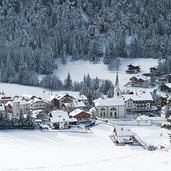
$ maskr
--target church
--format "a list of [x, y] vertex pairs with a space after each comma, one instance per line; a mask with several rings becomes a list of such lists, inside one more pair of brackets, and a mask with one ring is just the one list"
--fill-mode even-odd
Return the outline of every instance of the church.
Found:
[[107, 98], [103, 99], [101, 98], [94, 100], [94, 104], [97, 112], [96, 111], [96, 116], [102, 118], [121, 118], [126, 117], [125, 107], [125, 103], [123, 98], [122, 95], [121, 89], [119, 87], [119, 83], [118, 74], [117, 72], [116, 79], [114, 90], [114, 96], [111, 98]]

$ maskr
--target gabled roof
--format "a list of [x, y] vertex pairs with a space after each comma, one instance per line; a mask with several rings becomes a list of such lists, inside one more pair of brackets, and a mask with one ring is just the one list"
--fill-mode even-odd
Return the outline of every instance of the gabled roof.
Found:
[[70, 113], [69, 114], [69, 115], [74, 117], [75, 116], [83, 112], [89, 114], [90, 116], [90, 113], [80, 109], [77, 109], [75, 110]]
[[117, 97], [118, 98], [111, 98], [101, 99], [101, 98], [94, 100], [95, 106], [124, 106], [125, 105], [124, 101], [122, 97], [121, 98]]
[[29, 104], [33, 104], [38, 102], [42, 102], [48, 104], [48, 102], [41, 99], [36, 98], [27, 102], [31, 103]]
[[74, 101], [70, 103], [65, 103], [63, 104], [67, 107], [84, 107], [87, 106], [83, 103], [85, 102], [79, 101], [81, 102]]
[[136, 92], [133, 94], [127, 94], [123, 95], [125, 101], [130, 100], [128, 99], [132, 99], [134, 101], [153, 101], [153, 99], [151, 93], [147, 92]]
[[18, 103], [20, 105], [28, 105], [30, 103], [24, 99], [20, 97], [19, 98], [15, 98], [13, 101], [13, 103]]
[[73, 122], [78, 121], [74, 118], [69, 118], [69, 116], [67, 112], [65, 111], [60, 110], [56, 110], [51, 112], [52, 118], [51, 116], [50, 121], [54, 123], [55, 122]]
[[32, 99], [33, 98], [39, 98], [35, 96], [30, 94], [23, 94], [22, 97], [23, 98], [28, 101]]
[[171, 89], [171, 83], [168, 83], [164, 85], [168, 86], [167, 87]]
[[46, 100], [49, 101], [49, 102], [55, 99], [60, 100], [64, 97], [67, 96], [69, 96], [74, 99], [75, 98], [69, 95], [69, 94], [65, 92], [62, 92], [56, 95], [53, 95]]

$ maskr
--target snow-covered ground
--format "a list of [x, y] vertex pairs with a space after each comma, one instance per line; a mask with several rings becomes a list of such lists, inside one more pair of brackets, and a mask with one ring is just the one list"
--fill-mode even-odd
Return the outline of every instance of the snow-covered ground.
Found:
[[[40, 97], [44, 99], [46, 99], [50, 97], [52, 95], [54, 95], [60, 92], [63, 92], [61, 91], [53, 91], [51, 92], [50, 90], [38, 87], [28, 86], [20, 85], [16, 84], [0, 83], [0, 92], [2, 92], [2, 90], [5, 94], [5, 96], [12, 96], [26, 94], [36, 95], [34, 96]], [[76, 96], [80, 93], [77, 92], [69, 91], [64, 91], [67, 92], [71, 95]]]
[[[60, 61], [56, 61], [56, 63], [58, 67], [58, 69], [54, 71], [54, 75], [55, 73], [60, 79], [64, 80], [67, 76], [67, 75], [69, 72], [73, 81], [82, 81], [85, 74], [86, 76], [89, 72], [91, 78], [95, 78], [96, 76], [101, 79], [108, 79], [112, 81], [114, 84], [116, 76], [116, 71], [112, 71], [112, 72], [108, 70], [108, 66], [106, 65], [101, 61], [97, 64], [94, 64], [88, 61], [84, 61], [82, 60], [73, 62], [68, 59], [67, 62], [64, 66]], [[157, 59], [147, 58], [119, 58], [120, 60], [120, 65], [118, 73], [119, 77], [120, 86], [122, 87], [128, 82], [129, 78], [130, 78], [136, 74], [126, 74], [125, 72], [127, 69], [127, 65], [131, 64], [136, 64], [140, 66], [141, 70], [141, 71], [138, 75], [145, 72], [149, 72], [149, 68], [152, 67], [156, 66], [158, 65], [158, 61]]]
[[[161, 171], [159, 170], [169, 171], [171, 166], [171, 151], [158, 150], [156, 151], [145, 151], [142, 147], [126, 146], [117, 146], [113, 143], [109, 137], [110, 134], [112, 134], [112, 127], [102, 124], [92, 128], [93, 133], [85, 134], [77, 133], [73, 133], [42, 132], [38, 130], [0, 130], [0, 170], [15, 170], [19, 171], [32, 170], [43, 170], [54, 171], [58, 170], [62, 171], [64, 170], [81, 171], [88, 170], [97, 171], [95, 170], [101, 171], [106, 170], [110, 171], [115, 170], [126, 171], [124, 170], [133, 171], [137, 171], [152, 170]], [[151, 141], [150, 143], [154, 142], [156, 137], [156, 133], [160, 134], [161, 130], [158, 126], [157, 130], [153, 125], [149, 127], [134, 127], [134, 130], [141, 132], [144, 132], [142, 138], [144, 135], [144, 141]], [[168, 141], [168, 136], [164, 135], [160, 141], [160, 135], [158, 135], [158, 144], [161, 141]], [[152, 133], [157, 132], [154, 134]]]

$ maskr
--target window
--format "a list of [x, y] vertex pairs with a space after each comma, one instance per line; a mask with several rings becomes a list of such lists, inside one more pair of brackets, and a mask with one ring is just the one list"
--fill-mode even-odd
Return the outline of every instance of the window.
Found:
[[105, 108], [101, 108], [100, 111], [100, 115], [101, 117], [105, 117]]
[[117, 116], [117, 113], [115, 111], [114, 115], [116, 119]]
[[114, 117], [116, 112], [116, 108], [112, 107], [111, 109], [110, 107], [110, 117]]

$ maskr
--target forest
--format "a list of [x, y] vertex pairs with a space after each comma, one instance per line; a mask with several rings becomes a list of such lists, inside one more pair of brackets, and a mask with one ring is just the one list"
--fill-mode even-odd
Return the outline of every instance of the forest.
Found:
[[62, 63], [66, 64], [66, 56], [71, 56], [73, 61], [78, 59], [88, 60], [97, 63], [101, 57], [105, 64], [109, 64], [118, 57], [133, 58], [157, 58], [160, 62], [160, 69], [163, 74], [170, 73], [171, 67], [171, 0], [165, 0], [98, 0], [0, 0], [0, 81], [5, 82], [29, 85], [37, 85], [38, 81], [37, 74], [51, 75], [54, 69], [59, 66], [53, 64], [56, 58], [60, 58]]

